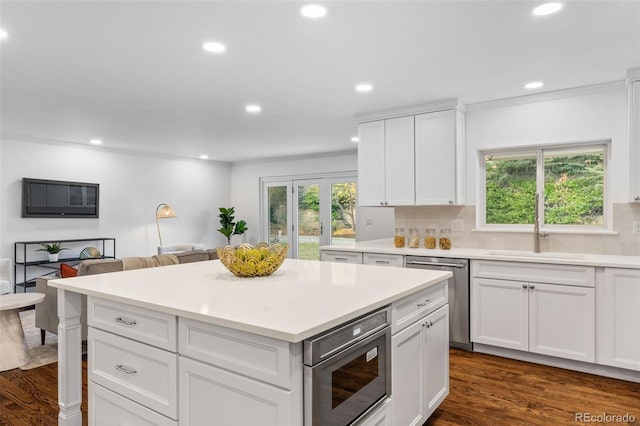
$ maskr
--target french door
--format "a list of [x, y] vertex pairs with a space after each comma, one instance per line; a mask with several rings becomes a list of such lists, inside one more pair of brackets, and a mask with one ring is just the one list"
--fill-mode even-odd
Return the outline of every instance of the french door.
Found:
[[319, 246], [337, 244], [343, 246], [355, 245], [356, 219], [356, 175], [342, 175], [328, 177], [295, 178], [283, 180], [263, 180], [262, 202], [262, 211], [263, 224], [262, 229], [263, 239], [272, 243], [286, 243], [290, 245], [288, 257], [311, 260], [319, 260]]

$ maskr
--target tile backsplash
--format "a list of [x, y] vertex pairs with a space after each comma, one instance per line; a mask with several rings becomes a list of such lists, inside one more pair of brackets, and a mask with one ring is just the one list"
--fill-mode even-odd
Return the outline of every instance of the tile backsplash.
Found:
[[[463, 231], [450, 231], [453, 247], [513, 250], [525, 250], [529, 251], [533, 249], [533, 238], [532, 233], [513, 232], [495, 232], [475, 231], [476, 206], [422, 206], [420, 207], [395, 207], [395, 226], [405, 228], [406, 233], [411, 228], [417, 228], [423, 238], [426, 228], [435, 228], [437, 233], [443, 227], [451, 229], [451, 220], [463, 220]], [[640, 235], [633, 235], [633, 221], [640, 221], [640, 203], [621, 203], [613, 205], [613, 230], [617, 234], [578, 234], [552, 233], [549, 237], [540, 239], [540, 251], [620, 255], [640, 255]]]

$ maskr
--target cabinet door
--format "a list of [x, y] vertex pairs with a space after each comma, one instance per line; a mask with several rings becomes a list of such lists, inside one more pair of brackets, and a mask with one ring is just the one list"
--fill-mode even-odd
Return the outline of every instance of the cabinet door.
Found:
[[191, 425], [213, 425], [237, 426], [256, 425], [275, 426], [294, 425], [294, 399], [291, 391], [287, 391], [261, 382], [180, 356], [179, 365], [179, 390], [182, 403], [179, 408], [180, 424]]
[[595, 309], [594, 288], [533, 283], [529, 283], [529, 351], [531, 352], [588, 362], [595, 362]]
[[400, 267], [400, 268], [404, 267], [404, 255], [389, 254], [373, 253], [363, 253], [363, 264], [372, 265], [385, 266]]
[[449, 393], [449, 305], [445, 305], [437, 311], [427, 316], [425, 320], [420, 322], [424, 325], [423, 332], [423, 341], [425, 360], [425, 379], [424, 377], [426, 408], [425, 418], [428, 418], [444, 400]]
[[514, 281], [477, 278], [472, 279], [472, 300], [471, 312], [472, 324], [472, 338], [473, 342], [526, 351], [529, 347], [528, 328], [528, 291], [526, 283]]
[[605, 268], [603, 279], [596, 282], [597, 300], [597, 316], [596, 320], [598, 349], [596, 363], [640, 371], [640, 316], [638, 311], [640, 304], [640, 270], [632, 269]]
[[391, 206], [411, 205], [415, 205], [414, 160], [414, 116], [385, 120], [385, 160], [386, 202]]
[[338, 262], [345, 263], [362, 264], [363, 254], [359, 252], [345, 251], [321, 250], [320, 255], [320, 260], [323, 261]]
[[392, 375], [393, 425], [422, 425], [425, 419], [425, 396], [423, 382], [425, 374], [423, 335], [423, 321], [418, 321], [392, 337]]
[[382, 120], [373, 122], [365, 123], [359, 125], [358, 163], [358, 202], [360, 206], [382, 206], [386, 200], [385, 195], [385, 122]]
[[455, 110], [438, 111], [415, 116], [415, 157], [416, 205], [441, 205], [457, 203], [456, 194], [456, 151], [455, 128]]
[[629, 86], [629, 101], [630, 147], [629, 183], [630, 187], [630, 201], [635, 202], [640, 202], [640, 167], [637, 166], [640, 164], [640, 80], [635, 80]]

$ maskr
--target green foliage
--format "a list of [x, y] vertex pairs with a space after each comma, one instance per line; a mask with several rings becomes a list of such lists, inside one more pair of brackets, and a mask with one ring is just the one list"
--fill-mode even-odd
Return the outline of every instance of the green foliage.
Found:
[[69, 250], [69, 248], [66, 248], [62, 247], [60, 242], [54, 242], [56, 243], [46, 244], [41, 244], [42, 248], [40, 248], [33, 251], [45, 251], [49, 253], [50, 254], [55, 254], [60, 252], [63, 250]]
[[220, 218], [220, 222], [221, 226], [218, 230], [220, 232], [227, 238], [227, 244], [230, 245], [230, 240], [233, 235], [238, 235], [242, 234], [248, 230], [248, 228], [246, 225], [246, 221], [242, 220], [234, 223], [234, 207], [229, 208], [219, 207], [220, 214], [217, 216]]
[[[603, 154], [583, 154], [569, 155], [545, 155], [544, 171], [545, 175], [544, 194], [544, 220], [546, 224], [577, 225], [603, 225], [604, 175], [604, 161]], [[528, 159], [506, 159], [486, 162], [486, 224], [533, 224], [535, 215], [536, 161], [533, 157]]]

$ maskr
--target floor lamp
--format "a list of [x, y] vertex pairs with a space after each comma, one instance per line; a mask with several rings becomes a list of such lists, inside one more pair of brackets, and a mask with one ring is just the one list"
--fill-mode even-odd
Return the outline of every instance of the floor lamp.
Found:
[[159, 236], [160, 246], [163, 246], [162, 241], [159, 224], [159, 219], [172, 218], [177, 216], [175, 212], [167, 203], [162, 203], [157, 206], [156, 211], [156, 222]]

